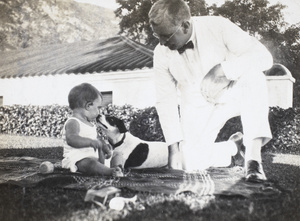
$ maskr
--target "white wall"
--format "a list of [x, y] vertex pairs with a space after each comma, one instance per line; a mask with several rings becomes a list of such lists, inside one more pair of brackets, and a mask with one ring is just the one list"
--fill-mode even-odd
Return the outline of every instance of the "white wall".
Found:
[[282, 76], [266, 76], [268, 89], [269, 97], [269, 106], [278, 106], [282, 108], [286, 109], [293, 106], [293, 87], [295, 80], [291, 75], [286, 75]]
[[[113, 91], [113, 104], [118, 105], [130, 104], [138, 108], [143, 108], [153, 106], [155, 105], [155, 94], [153, 70], [151, 69], [146, 69], [144, 70], [117, 72], [86, 74], [70, 74], [29, 77], [5, 79], [0, 79], [0, 96], [3, 96], [3, 105], [23, 104], [24, 105], [49, 105], [53, 104], [68, 105], [68, 94], [71, 88], [81, 83], [86, 82], [91, 83], [101, 91]], [[267, 76], [267, 81], [269, 92], [269, 106], [278, 106], [284, 108], [292, 107], [293, 97], [293, 84], [296, 80], [290, 75], [283, 76]]]
[[18, 78], [0, 79], [0, 96], [3, 96], [3, 105], [11, 105], [15, 104], [30, 105], [49, 105], [53, 104], [68, 105], [68, 94], [71, 88], [81, 83], [86, 82], [91, 83], [101, 91], [113, 91], [113, 104], [119, 105], [130, 104], [138, 108], [153, 106], [155, 102], [155, 91], [153, 81], [153, 73], [151, 69], [141, 70], [133, 71], [85, 74], [68, 74], [43, 76], [39, 76]]

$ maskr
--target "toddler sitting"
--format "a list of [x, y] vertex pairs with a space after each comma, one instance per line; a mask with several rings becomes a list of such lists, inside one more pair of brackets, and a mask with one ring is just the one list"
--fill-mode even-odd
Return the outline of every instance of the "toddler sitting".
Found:
[[122, 171], [120, 167], [110, 168], [104, 165], [105, 158], [110, 158], [112, 154], [112, 150], [109, 144], [108, 144], [103, 140], [98, 139], [97, 129], [95, 124], [93, 123], [98, 115], [99, 115], [102, 101], [102, 95], [95, 87], [87, 83], [83, 83], [71, 89], [68, 96], [69, 106], [72, 111], [72, 116], [67, 119], [63, 128], [64, 148], [62, 167], [68, 169], [72, 172], [80, 172], [89, 175], [100, 175], [123, 176]]

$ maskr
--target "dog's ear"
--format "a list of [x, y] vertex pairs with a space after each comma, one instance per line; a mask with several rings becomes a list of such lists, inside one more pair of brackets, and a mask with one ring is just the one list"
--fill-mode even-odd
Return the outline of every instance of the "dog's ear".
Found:
[[127, 129], [123, 121], [124, 120], [118, 119], [116, 119], [116, 125], [119, 130], [120, 133], [124, 133], [127, 132]]

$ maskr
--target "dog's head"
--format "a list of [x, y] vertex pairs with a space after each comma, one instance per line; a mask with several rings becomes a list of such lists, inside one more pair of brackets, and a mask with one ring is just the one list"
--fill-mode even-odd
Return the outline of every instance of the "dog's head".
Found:
[[119, 119], [116, 117], [108, 115], [99, 115], [96, 119], [96, 121], [104, 131], [108, 131], [112, 132], [116, 130], [117, 129], [120, 133], [124, 133], [127, 132], [127, 129], [124, 123], [121, 119]]

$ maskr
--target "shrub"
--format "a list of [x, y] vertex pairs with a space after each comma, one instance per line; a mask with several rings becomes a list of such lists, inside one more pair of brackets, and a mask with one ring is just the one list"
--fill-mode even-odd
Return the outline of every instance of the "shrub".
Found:
[[61, 130], [65, 121], [71, 112], [70, 111], [69, 107], [65, 106], [51, 105], [53, 106], [32, 106], [15, 105], [11, 106], [4, 106], [0, 107], [0, 133], [9, 134], [16, 134], [32, 136], [58, 137], [60, 137]]
[[[69, 107], [56, 105], [52, 106], [27, 106], [16, 105], [0, 107], [0, 133], [11, 134], [17, 134], [35, 136], [61, 137], [61, 131], [65, 121], [71, 112]], [[135, 108], [130, 105], [118, 106], [112, 104], [102, 108], [102, 114], [107, 114], [115, 116], [123, 120], [131, 133], [135, 136], [148, 141], [164, 141], [164, 139], [158, 116], [155, 107], [151, 107], [143, 109], [139, 109]], [[271, 107], [269, 117], [271, 130], [274, 138], [268, 143], [265, 149], [274, 150], [279, 150], [289, 152], [299, 152], [298, 147], [300, 143], [300, 109], [296, 108], [283, 109], [278, 107]], [[221, 130], [217, 137], [217, 141], [223, 141], [228, 139], [230, 135], [238, 131], [242, 131], [240, 117], [236, 117], [229, 120]]]
[[270, 109], [269, 117], [270, 125], [273, 137], [273, 138], [266, 146], [266, 148], [274, 151], [279, 150], [283, 153], [299, 153], [300, 151], [299, 147], [300, 143], [300, 108], [290, 108], [285, 110], [278, 107], [274, 107]]
[[160, 123], [159, 122], [159, 118], [155, 107], [150, 107], [136, 113], [135, 114], [130, 124], [130, 131], [133, 135], [138, 137], [143, 140], [150, 141], [165, 141]]
[[131, 105], [126, 104], [122, 106], [120, 106], [109, 104], [101, 109], [101, 113], [105, 115], [111, 115], [116, 117], [124, 121], [124, 122], [128, 130], [130, 126], [129, 123], [134, 119], [135, 115], [139, 114], [142, 110], [137, 108], [135, 108]]
[[[0, 133], [5, 134], [15, 134], [31, 136], [59, 137], [61, 137], [61, 132], [64, 124], [67, 119], [71, 114], [71, 109], [67, 106], [61, 106], [57, 105], [47, 106], [35, 106], [31, 105], [27, 106], [21, 105], [15, 105], [11, 106], [0, 106]], [[101, 109], [102, 114], [107, 114], [115, 116], [123, 120], [128, 128], [130, 123], [133, 119], [141, 110], [133, 107], [130, 105], [119, 106], [113, 105], [109, 105]]]

